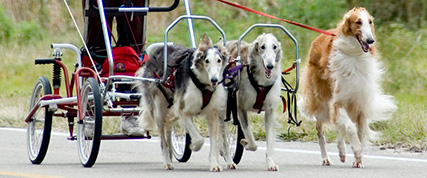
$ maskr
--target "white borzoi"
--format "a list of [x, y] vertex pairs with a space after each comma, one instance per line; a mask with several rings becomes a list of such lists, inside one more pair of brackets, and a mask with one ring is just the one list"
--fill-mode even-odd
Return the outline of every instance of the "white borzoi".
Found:
[[[229, 168], [235, 169], [236, 167], [226, 149], [224, 149], [223, 132], [223, 118], [226, 102], [226, 93], [224, 87], [219, 85], [223, 78], [223, 72], [228, 60], [227, 49], [213, 45], [211, 40], [206, 34], [201, 40], [199, 47], [195, 50], [176, 45], [168, 47], [168, 54], [169, 54], [167, 75], [169, 76], [173, 73], [172, 87], [150, 82], [143, 82], [138, 86], [143, 95], [140, 106], [144, 109], [140, 117], [143, 126], [146, 130], [150, 130], [150, 125], [155, 121], [157, 125], [161, 142], [162, 153], [164, 157], [164, 168], [168, 170], [173, 169], [172, 163], [171, 126], [174, 121], [179, 119], [191, 136], [191, 142], [190, 149], [196, 151], [200, 150], [204, 143], [204, 139], [193, 124], [192, 117], [199, 115], [205, 116], [208, 125], [211, 146], [209, 158], [211, 166], [210, 170], [215, 172], [223, 170], [218, 161], [220, 153], [224, 156]], [[155, 73], [159, 76], [163, 76], [163, 47], [157, 50], [137, 73], [138, 76], [145, 77], [154, 77]]]
[[[237, 96], [238, 104], [238, 118], [245, 136], [241, 143], [244, 146], [246, 150], [255, 151], [257, 148], [250, 124], [249, 125], [248, 111], [253, 111], [258, 112], [265, 111], [265, 125], [267, 141], [267, 147], [266, 158], [268, 170], [273, 171], [277, 171], [278, 167], [274, 162], [272, 157], [274, 149], [273, 144], [275, 140], [275, 131], [277, 115], [277, 108], [280, 101], [281, 81], [281, 62], [282, 54], [281, 45], [273, 34], [260, 34], [252, 43], [242, 42], [241, 45], [241, 57], [242, 63], [245, 67], [241, 73], [241, 81]], [[227, 48], [230, 52], [232, 58], [237, 56], [237, 41], [232, 41], [227, 43]]]
[[374, 28], [373, 19], [369, 13], [363, 8], [354, 8], [345, 14], [343, 19], [338, 25], [336, 29], [329, 30], [337, 36], [321, 35], [312, 43], [307, 64], [302, 78], [303, 82], [302, 97], [299, 102], [300, 110], [302, 114], [310, 118], [316, 117], [317, 123], [316, 127], [324, 166], [329, 166], [331, 163], [325, 149], [325, 139], [323, 133], [323, 125], [327, 123], [332, 123], [336, 125], [338, 134], [338, 145], [340, 160], [345, 162], [345, 136], [347, 135], [355, 156], [353, 167], [358, 168], [363, 167], [362, 160], [362, 151], [365, 141], [373, 135], [368, 124], [372, 121], [388, 119], [396, 108], [392, 96], [384, 94], [380, 84], [381, 80], [381, 76], [384, 71], [381, 63], [377, 58], [374, 45]]

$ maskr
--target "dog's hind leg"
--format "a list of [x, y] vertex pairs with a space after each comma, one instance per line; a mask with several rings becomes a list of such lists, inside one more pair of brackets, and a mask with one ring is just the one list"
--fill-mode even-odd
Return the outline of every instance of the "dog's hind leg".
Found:
[[345, 130], [349, 138], [349, 141], [353, 150], [356, 161], [352, 164], [354, 168], [361, 168], [363, 167], [362, 162], [362, 146], [358, 137], [356, 125], [352, 121], [348, 115], [347, 111], [344, 108], [335, 106], [335, 108], [334, 108], [337, 112], [337, 125], [339, 130]]
[[338, 127], [337, 130], [337, 145], [339, 152], [340, 161], [344, 163], [346, 158], [346, 149], [345, 138], [346, 132], [345, 128], [341, 127]]
[[164, 169], [167, 170], [173, 170], [174, 168], [172, 164], [172, 156], [171, 152], [172, 150], [170, 137], [168, 140], [168, 133], [167, 135], [168, 130], [168, 126], [166, 122], [166, 117], [169, 110], [167, 109], [166, 102], [163, 102], [160, 100], [164, 98], [161, 98], [157, 97], [155, 101], [156, 103], [156, 107], [154, 107], [154, 116], [158, 129], [160, 139], [161, 143], [162, 154], [164, 159]]
[[329, 112], [328, 108], [323, 108], [315, 117], [317, 122], [316, 123], [316, 127], [319, 145], [320, 146], [322, 161], [322, 166], [331, 166], [332, 162], [331, 162], [326, 150], [325, 145], [326, 143], [323, 130], [323, 125], [325, 122], [329, 122], [330, 118], [329, 117]]
[[266, 160], [269, 172], [270, 171], [277, 171], [279, 170], [278, 166], [274, 163], [273, 157], [274, 151], [275, 134], [276, 118], [277, 115], [273, 108], [269, 108], [269, 109], [265, 111], [265, 125], [267, 141], [267, 145]]
[[244, 134], [245, 138], [240, 141], [240, 143], [244, 146], [246, 150], [252, 151], [256, 151], [257, 149], [257, 145], [256, 145], [252, 130], [251, 126], [250, 126], [248, 117], [247, 112], [246, 110], [243, 111], [239, 109], [239, 114], [238, 118], [241, 125], [242, 130]]

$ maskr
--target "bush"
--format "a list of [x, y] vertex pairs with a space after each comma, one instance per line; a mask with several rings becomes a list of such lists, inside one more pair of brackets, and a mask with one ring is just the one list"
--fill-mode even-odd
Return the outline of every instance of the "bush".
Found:
[[12, 35], [13, 27], [12, 22], [11, 22], [9, 17], [8, 17], [6, 12], [3, 6], [0, 3], [0, 41], [3, 41], [7, 39]]

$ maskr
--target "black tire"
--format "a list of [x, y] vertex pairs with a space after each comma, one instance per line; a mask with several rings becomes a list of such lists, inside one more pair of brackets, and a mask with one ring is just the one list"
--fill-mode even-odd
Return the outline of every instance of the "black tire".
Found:
[[235, 164], [239, 164], [243, 155], [244, 148], [243, 145], [240, 144], [240, 142], [244, 137], [243, 131], [238, 123], [234, 123], [230, 121], [231, 122], [227, 122], [224, 124], [227, 124], [226, 137], [229, 147], [229, 152], [231, 155]]
[[[53, 113], [49, 111], [49, 107], [40, 107], [32, 117], [27, 127], [27, 148], [29, 158], [32, 164], [40, 164], [44, 159], [48, 150], [50, 139], [51, 134], [52, 122]], [[37, 79], [37, 80], [34, 86], [31, 97], [30, 104], [30, 110], [38, 103], [41, 97], [45, 95], [52, 94], [51, 86], [49, 81], [46, 77], [42, 76]]]
[[81, 163], [84, 167], [92, 167], [96, 161], [99, 151], [102, 133], [102, 102], [99, 84], [95, 78], [88, 78], [84, 84], [81, 90], [81, 97], [79, 102], [81, 102], [81, 108], [77, 108], [83, 112], [82, 119], [78, 121], [78, 130], [77, 137], [79, 158]]
[[191, 143], [191, 139], [190, 136], [183, 127], [182, 128], [178, 121], [177, 121], [173, 124], [172, 129], [172, 144], [173, 154], [175, 158], [178, 162], [186, 162], [190, 159], [192, 152], [190, 148], [189, 147]]

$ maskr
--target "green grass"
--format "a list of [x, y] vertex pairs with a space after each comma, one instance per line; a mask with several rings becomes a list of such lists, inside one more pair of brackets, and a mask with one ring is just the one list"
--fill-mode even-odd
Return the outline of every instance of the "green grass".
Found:
[[[382, 145], [405, 145], [411, 147], [427, 147], [426, 139], [427, 129], [426, 119], [427, 79], [427, 25], [419, 28], [407, 28], [403, 22], [397, 21], [385, 21], [381, 19], [376, 19], [376, 43], [386, 70], [384, 77], [383, 86], [386, 93], [394, 95], [399, 107], [391, 120], [372, 124], [372, 129], [380, 131], [383, 136], [375, 143]], [[48, 65], [34, 66], [34, 59], [51, 57], [50, 43], [61, 42], [73, 43], [80, 47], [81, 43], [65, 9], [50, 18], [43, 18], [47, 12], [39, 13], [35, 9], [33, 18], [26, 21], [14, 21], [9, 18], [10, 13], [0, 4], [0, 53], [3, 57], [0, 61], [0, 101], [0, 127], [26, 127], [24, 119], [28, 111], [28, 104], [34, 82], [41, 74], [51, 79], [52, 67]], [[342, 1], [329, 0], [325, 1], [276, 1], [281, 6], [271, 5], [271, 1], [261, 1], [252, 0], [238, 2], [261, 11], [323, 29], [333, 28], [347, 9]], [[218, 23], [226, 33], [228, 40], [236, 40], [250, 26], [255, 23], [280, 23], [273, 20], [238, 10], [213, 1], [192, 1], [193, 14], [208, 15]], [[280, 139], [291, 141], [317, 141], [314, 121], [305, 120], [300, 117], [303, 121], [300, 128], [287, 123], [287, 113], [279, 113], [277, 134]], [[163, 41], [163, 33], [166, 26], [178, 16], [185, 13], [180, 5], [179, 9], [166, 15], [162, 13], [151, 13], [148, 18], [149, 22], [148, 31], [148, 44]], [[256, 29], [244, 39], [251, 42], [260, 33], [264, 31], [273, 32], [280, 40], [284, 49], [283, 69], [290, 66], [295, 56], [294, 47], [291, 41], [280, 31], [267, 29]], [[281, 23], [294, 34], [300, 45], [300, 56], [304, 64], [311, 42], [318, 34], [301, 28]], [[170, 40], [190, 47], [185, 20], [175, 27], [169, 35]], [[221, 36], [209, 23], [202, 21], [195, 21], [196, 37], [197, 41], [206, 32], [216, 41]], [[265, 139], [264, 122], [262, 115], [255, 114], [250, 117], [256, 139]], [[104, 126], [105, 132], [112, 133], [119, 132], [120, 118], [105, 119]], [[73, 53], [64, 51], [63, 59], [71, 73], [75, 57]], [[54, 129], [65, 131], [67, 127], [65, 119], [59, 118], [54, 121]], [[326, 136], [328, 141], [335, 141], [336, 133], [331, 129], [326, 129]], [[203, 119], [195, 119], [201, 125], [200, 130], [206, 134], [206, 128], [203, 124]], [[79, 3], [73, 3], [74, 14], [79, 14], [80, 10]], [[151, 20], [157, 22], [155, 26], [150, 25]], [[76, 18], [81, 25], [81, 15]], [[157, 2], [166, 3], [162, 1], [152, 1], [153, 4]], [[49, 19], [41, 23], [40, 19]], [[293, 82], [292, 75], [288, 78]], [[61, 25], [54, 25], [56, 21]], [[56, 3], [58, 7], [64, 6]]]

